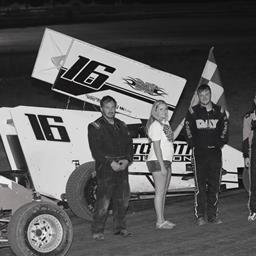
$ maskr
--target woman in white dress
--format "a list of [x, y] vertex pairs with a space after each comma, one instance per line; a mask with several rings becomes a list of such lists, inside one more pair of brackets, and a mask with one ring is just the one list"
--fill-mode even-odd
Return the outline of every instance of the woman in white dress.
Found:
[[168, 121], [168, 107], [165, 101], [161, 100], [157, 100], [153, 105], [151, 110], [151, 114], [146, 126], [148, 136], [151, 142], [151, 146], [147, 161], [147, 165], [149, 170], [152, 174], [155, 186], [155, 194], [154, 203], [156, 214], [156, 229], [169, 229], [174, 228], [175, 224], [167, 220], [165, 220], [164, 215], [165, 198], [167, 190], [168, 189], [171, 177], [171, 164], [174, 152], [173, 142], [177, 137], [182, 129], [184, 124], [184, 121], [177, 127], [175, 131], [172, 131]]

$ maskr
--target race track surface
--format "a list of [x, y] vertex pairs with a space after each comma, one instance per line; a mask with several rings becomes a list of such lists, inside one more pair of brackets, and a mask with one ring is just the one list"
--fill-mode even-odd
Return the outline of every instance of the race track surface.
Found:
[[[155, 216], [153, 208], [153, 202], [149, 201], [147, 206], [148, 210], [137, 211], [139, 201], [135, 205], [131, 205], [127, 220], [129, 229], [134, 235], [129, 238], [124, 238], [112, 235], [112, 217], [108, 217], [105, 233], [105, 241], [94, 241], [91, 237], [90, 228], [90, 224], [78, 218], [71, 215], [72, 222], [74, 227], [74, 240], [68, 256], [150, 256], [154, 255], [161, 256], [197, 256], [201, 255], [208, 256], [255, 256], [255, 223], [249, 223], [247, 220], [247, 193], [242, 190], [223, 192], [220, 201], [220, 215], [223, 221], [221, 225], [208, 224], [200, 228], [195, 224], [193, 214], [193, 198], [189, 197], [182, 199], [170, 199], [166, 208], [166, 217], [178, 225], [172, 230], [155, 230], [154, 226]], [[13, 255], [8, 248], [0, 250], [0, 256], [11, 256]]]

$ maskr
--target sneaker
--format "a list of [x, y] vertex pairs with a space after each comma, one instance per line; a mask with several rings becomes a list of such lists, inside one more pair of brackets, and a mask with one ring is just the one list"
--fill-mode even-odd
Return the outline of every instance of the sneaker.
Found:
[[248, 221], [251, 222], [255, 221], [256, 219], [256, 212], [251, 212], [248, 217]]
[[102, 233], [94, 233], [92, 236], [93, 239], [96, 240], [104, 240], [104, 234]]
[[216, 217], [212, 217], [214, 218], [209, 218], [208, 221], [210, 223], [215, 224], [219, 225], [217, 224], [221, 224], [224, 222], [222, 220]]
[[198, 226], [202, 226], [206, 224], [207, 223], [204, 218], [205, 217], [199, 217], [197, 220], [197, 224]]
[[156, 223], [156, 229], [171, 229], [176, 225], [174, 223], [167, 221], [165, 221], [161, 223]]
[[114, 235], [119, 235], [123, 237], [128, 237], [132, 236], [132, 233], [125, 229], [122, 229], [122, 230], [115, 232]]

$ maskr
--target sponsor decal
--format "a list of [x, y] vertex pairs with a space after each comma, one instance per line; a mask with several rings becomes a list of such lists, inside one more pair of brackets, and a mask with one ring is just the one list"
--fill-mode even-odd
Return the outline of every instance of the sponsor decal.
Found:
[[[119, 86], [110, 82], [112, 76], [118, 68], [94, 60], [83, 56], [78, 56], [78, 58], [70, 68], [61, 67], [54, 84], [53, 89], [63, 93], [80, 99], [84, 98], [88, 100], [90, 103], [99, 105], [99, 99], [91, 94], [95, 93], [110, 90], [146, 103], [153, 104], [155, 100], [153, 96], [163, 96], [168, 95], [165, 91], [154, 83], [144, 82], [140, 79], [130, 77], [123, 79], [133, 90], [129, 88], [123, 88], [127, 86]], [[122, 106], [118, 106], [118, 110], [128, 115], [131, 115], [133, 111], [127, 107]], [[59, 67], [65, 56], [57, 56], [60, 58], [52, 59], [53, 64]], [[168, 104], [168, 109], [171, 111], [175, 110], [175, 106]], [[145, 94], [141, 94], [142, 91]]]
[[[188, 146], [188, 144], [184, 143], [180, 142], [182, 143], [174, 143], [174, 151], [173, 162], [191, 162], [191, 150]], [[133, 158], [134, 162], [139, 162], [146, 161], [149, 153], [150, 152], [151, 144], [149, 143], [133, 143], [134, 156]]]
[[173, 158], [173, 162], [191, 162], [192, 156], [190, 155], [174, 155]]
[[[26, 113], [25, 116], [27, 116], [35, 136], [36, 140], [47, 141], [66, 142], [70, 142], [70, 139], [66, 129], [63, 125], [58, 125], [63, 123], [62, 117], [58, 116], [44, 115], [38, 115]], [[50, 122], [54, 122], [54, 124], [50, 124]]]
[[147, 82], [142, 81], [141, 79], [137, 78], [127, 77], [129, 78], [123, 78], [123, 79], [126, 83], [127, 84], [131, 87], [136, 90], [141, 91], [150, 95], [155, 96], [160, 96], [167, 95], [167, 93], [165, 93], [164, 89], [159, 87], [155, 84]]
[[116, 68], [113, 67], [100, 62], [95, 61], [90, 59], [83, 56], [78, 56], [78, 60], [68, 69], [65, 69], [65, 71], [61, 76], [61, 78], [66, 79], [66, 80], [82, 86], [84, 86], [93, 90], [96, 91], [101, 89], [106, 81], [109, 77], [109, 76], [115, 72]]
[[191, 162], [191, 155], [192, 153], [190, 148], [189, 148], [187, 143], [174, 143], [174, 151], [173, 162]]
[[198, 119], [196, 121], [196, 125], [198, 129], [215, 129], [217, 125], [218, 121], [218, 119], [210, 119], [206, 120]]
[[134, 153], [133, 158], [134, 162], [143, 162], [147, 160], [148, 155], [150, 151], [150, 147], [151, 147], [150, 143], [133, 143], [133, 151]]

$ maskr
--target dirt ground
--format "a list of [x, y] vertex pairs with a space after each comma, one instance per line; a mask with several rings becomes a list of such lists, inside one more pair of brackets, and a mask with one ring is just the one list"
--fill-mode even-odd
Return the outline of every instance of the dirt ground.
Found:
[[[90, 227], [89, 223], [72, 215], [71, 218], [74, 229], [74, 240], [67, 256], [162, 256], [197, 256], [201, 255], [210, 256], [255, 256], [255, 225], [247, 221], [247, 193], [242, 190], [224, 192], [221, 196], [219, 209], [223, 224], [219, 225], [209, 224], [199, 228], [195, 223], [193, 212], [193, 197], [169, 199], [166, 209], [166, 218], [176, 223], [176, 227], [172, 230], [155, 230], [154, 226], [155, 218], [152, 201], [148, 201], [145, 211], [138, 206], [141, 202], [137, 202], [137, 206], [131, 204], [130, 210], [127, 218], [127, 222], [129, 229], [134, 235], [129, 238], [118, 237], [112, 234], [112, 217], [108, 217], [105, 233], [105, 241], [95, 241], [91, 238]], [[0, 249], [0, 256], [14, 256], [8, 248]]]

